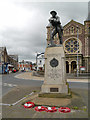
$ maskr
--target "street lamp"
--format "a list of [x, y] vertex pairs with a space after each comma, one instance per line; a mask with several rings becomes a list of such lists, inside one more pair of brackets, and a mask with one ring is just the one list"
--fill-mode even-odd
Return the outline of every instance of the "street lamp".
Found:
[[37, 55], [38, 53], [36, 51], [36, 72], [37, 70]]
[[78, 61], [78, 43], [79, 45], [78, 36], [79, 38], [78, 33], [78, 25], [77, 28], [77, 78], [79, 74], [79, 70]]

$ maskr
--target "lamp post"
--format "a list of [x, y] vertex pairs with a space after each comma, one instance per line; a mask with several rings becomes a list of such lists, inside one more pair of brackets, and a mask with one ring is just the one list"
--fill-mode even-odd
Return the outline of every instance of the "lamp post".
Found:
[[38, 53], [36, 51], [36, 72], [37, 70], [37, 55]]
[[79, 44], [78, 39], [78, 25], [77, 28], [77, 78], [79, 74], [79, 70], [78, 61], [78, 42]]

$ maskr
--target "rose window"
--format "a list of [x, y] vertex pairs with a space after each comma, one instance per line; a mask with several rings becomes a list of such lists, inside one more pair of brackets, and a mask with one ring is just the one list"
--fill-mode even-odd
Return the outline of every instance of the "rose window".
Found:
[[65, 44], [65, 52], [70, 53], [77, 53], [77, 49], [79, 53], [79, 42], [77, 42], [77, 39], [70, 39], [66, 41]]

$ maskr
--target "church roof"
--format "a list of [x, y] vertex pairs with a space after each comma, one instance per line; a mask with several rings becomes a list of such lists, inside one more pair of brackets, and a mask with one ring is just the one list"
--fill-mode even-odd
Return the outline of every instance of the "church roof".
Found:
[[84, 26], [84, 25], [80, 23], [75, 21], [73, 19], [64, 26], [62, 27], [65, 27], [73, 22], [80, 25]]

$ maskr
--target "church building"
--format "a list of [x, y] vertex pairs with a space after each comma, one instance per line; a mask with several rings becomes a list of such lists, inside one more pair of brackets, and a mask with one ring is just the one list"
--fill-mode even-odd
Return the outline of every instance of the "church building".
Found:
[[[89, 11], [87, 20], [84, 21], [84, 24], [82, 24], [73, 20], [72, 20], [69, 22], [64, 26], [63, 27], [63, 45], [65, 53], [66, 69], [66, 73], [75, 73], [77, 71], [77, 67], [79, 72], [80, 73], [84, 72], [86, 73], [90, 73], [90, 13]], [[51, 29], [52, 29], [49, 25], [45, 28], [47, 28], [47, 45], [50, 44], [50, 37]], [[58, 33], [54, 38], [54, 43], [58, 45], [59, 43]]]

